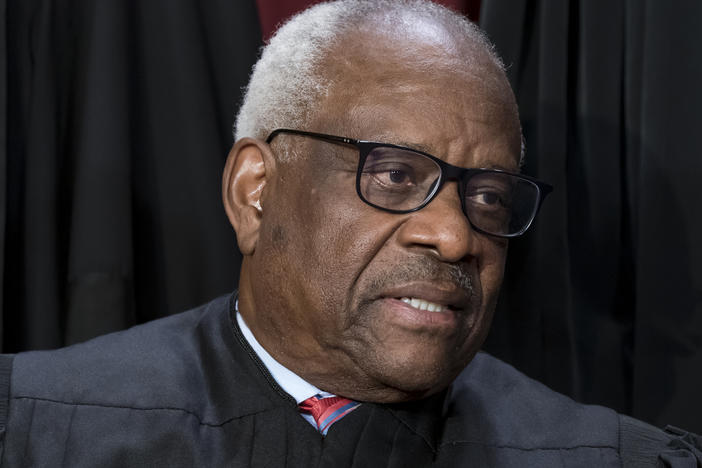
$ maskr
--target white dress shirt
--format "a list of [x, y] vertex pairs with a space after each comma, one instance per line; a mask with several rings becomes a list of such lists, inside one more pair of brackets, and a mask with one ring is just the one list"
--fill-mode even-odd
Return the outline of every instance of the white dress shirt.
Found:
[[[335, 395], [321, 390], [313, 385], [312, 385], [274, 359], [256, 339], [241, 315], [238, 311], [238, 300], [235, 308], [237, 309], [236, 318], [243, 335], [276, 382], [283, 390], [293, 397], [298, 404], [311, 397], [317, 395], [324, 397], [336, 396]], [[301, 416], [317, 429], [317, 426], [311, 414], [307, 414], [301, 413]]]

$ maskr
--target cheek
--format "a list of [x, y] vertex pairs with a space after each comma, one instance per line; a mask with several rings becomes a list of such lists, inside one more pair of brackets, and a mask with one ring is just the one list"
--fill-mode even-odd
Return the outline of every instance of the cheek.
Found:
[[[354, 286], [355, 281], [383, 243], [385, 238], [378, 226], [376, 211], [362, 202], [355, 192], [354, 179], [344, 172], [334, 177], [328, 177], [311, 189], [311, 182], [305, 179], [309, 174], [286, 178], [280, 186], [280, 193], [285, 194], [275, 206], [271, 218], [276, 220], [267, 227], [267, 237], [276, 247], [275, 256], [287, 264], [287, 277], [305, 292], [306, 301], [322, 314], [341, 317]], [[292, 179], [296, 183], [286, 183]]]
[[305, 261], [318, 282], [323, 301], [326, 306], [334, 304], [333, 313], [340, 317], [350, 306], [350, 302], [357, 280], [383, 244], [386, 236], [379, 229], [368, 224], [373, 218], [368, 216], [364, 207], [360, 207], [355, 203], [348, 203], [338, 200], [330, 203], [328, 200], [318, 205], [318, 210], [305, 219], [305, 228], [309, 227], [310, 236], [303, 241], [307, 257]]
[[487, 308], [493, 308], [503, 279], [507, 250], [507, 241], [503, 239], [491, 238], [485, 236], [481, 238], [481, 246], [482, 254], [479, 265], [479, 274], [484, 303]]

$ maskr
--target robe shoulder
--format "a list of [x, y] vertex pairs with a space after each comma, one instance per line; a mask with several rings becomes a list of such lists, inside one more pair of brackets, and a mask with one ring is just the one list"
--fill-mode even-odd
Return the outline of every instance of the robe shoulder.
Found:
[[[618, 416], [616, 412], [605, 407], [580, 404], [519, 372], [511, 366], [485, 353], [479, 353], [455, 381], [451, 390], [449, 417], [457, 423], [467, 425], [462, 432], [468, 438], [477, 442], [529, 449], [535, 447], [573, 447], [577, 446], [618, 447]], [[478, 427], [469, 423], [476, 420], [484, 422]]]
[[597, 466], [652, 467], [683, 467], [691, 461], [702, 466], [702, 440], [696, 435], [674, 428], [660, 429], [601, 406], [581, 404], [526, 376], [509, 365], [485, 353], [479, 353], [453, 384], [448, 398], [446, 432], [450, 437], [443, 440], [444, 447], [480, 446], [481, 452], [503, 460], [533, 458], [544, 466], [560, 466], [562, 460], [600, 460]]
[[198, 308], [57, 350], [21, 353], [15, 356], [11, 378], [10, 399], [43, 401], [66, 405], [124, 408], [143, 410], [169, 408], [190, 412], [205, 424], [218, 424], [220, 420], [238, 416], [243, 411], [260, 411], [260, 404], [254, 408], [230, 407], [231, 411], [222, 411], [231, 399], [230, 388], [246, 391], [251, 379], [241, 380], [243, 362], [235, 362], [230, 347], [237, 346], [229, 316], [230, 297], [222, 297]]

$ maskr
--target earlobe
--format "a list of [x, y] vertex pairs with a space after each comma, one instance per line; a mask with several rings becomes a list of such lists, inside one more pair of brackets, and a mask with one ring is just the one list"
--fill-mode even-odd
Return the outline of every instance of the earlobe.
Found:
[[271, 169], [266, 167], [266, 156], [267, 146], [261, 141], [250, 138], [243, 138], [235, 143], [227, 159], [223, 173], [222, 192], [224, 207], [229, 220], [236, 232], [239, 249], [245, 256], [253, 254], [257, 243], [263, 210], [261, 198]]

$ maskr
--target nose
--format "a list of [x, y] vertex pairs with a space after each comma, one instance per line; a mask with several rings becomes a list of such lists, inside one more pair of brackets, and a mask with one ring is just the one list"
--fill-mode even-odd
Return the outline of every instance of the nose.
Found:
[[457, 188], [456, 182], [449, 182], [443, 186], [440, 193], [426, 206], [420, 210], [409, 214], [409, 218], [403, 223], [398, 232], [399, 241], [407, 248], [430, 248], [440, 260], [447, 262], [457, 262], [471, 256], [476, 256], [478, 252], [479, 241], [477, 232], [473, 230], [462, 210]]

